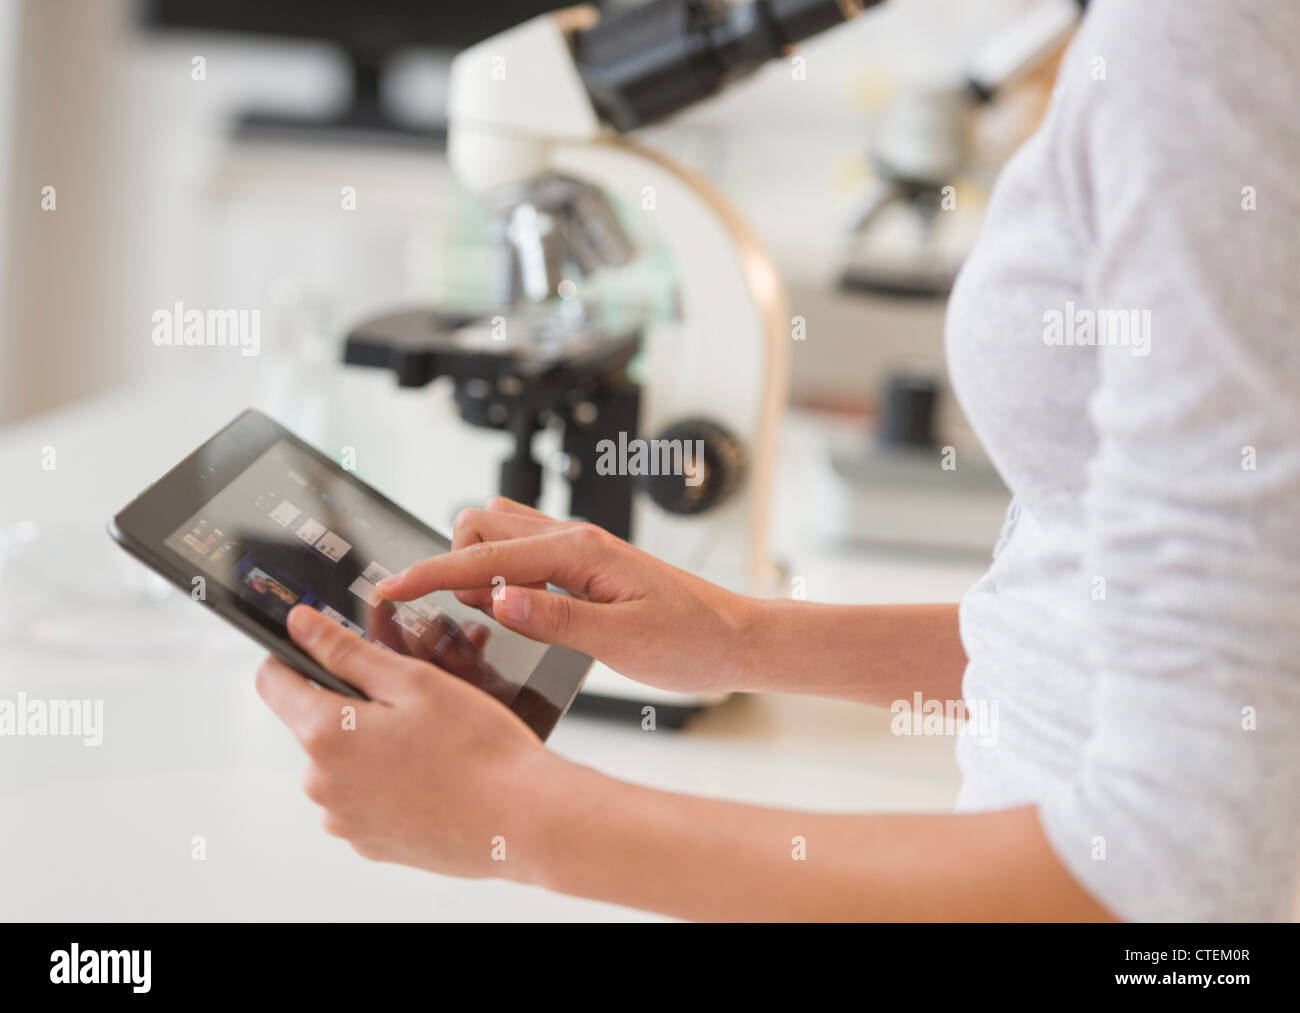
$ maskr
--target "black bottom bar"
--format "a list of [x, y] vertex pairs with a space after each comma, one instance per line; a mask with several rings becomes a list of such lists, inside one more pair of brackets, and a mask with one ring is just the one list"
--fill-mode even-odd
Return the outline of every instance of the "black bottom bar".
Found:
[[[646, 998], [677, 999], [686, 973], [694, 1001], [712, 993], [734, 1000], [753, 993], [771, 1003], [777, 985], [818, 1005], [845, 986], [863, 1004], [901, 992], [924, 1002], [940, 997], [1076, 999], [1083, 994], [1155, 991], [1182, 1000], [1197, 992], [1223, 1001], [1290, 992], [1300, 927], [1295, 925], [1027, 926], [601, 926], [318, 924], [0, 924], [0, 975], [7, 1009], [24, 1009], [13, 999], [68, 999], [98, 1003], [110, 998], [169, 1003], [181, 997], [248, 999], [254, 997], [328, 998], [332, 1009], [349, 996], [372, 999], [415, 991], [432, 1004], [481, 989], [481, 1000], [498, 1005], [513, 985], [525, 1001], [589, 991], [597, 975]], [[732, 957], [720, 964], [709, 957], [720, 951]]]

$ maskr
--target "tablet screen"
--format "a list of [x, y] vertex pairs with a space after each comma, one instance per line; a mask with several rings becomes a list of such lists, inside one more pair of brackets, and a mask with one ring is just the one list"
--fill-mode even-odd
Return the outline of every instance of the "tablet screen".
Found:
[[511, 633], [446, 590], [409, 603], [381, 602], [375, 591], [376, 582], [416, 561], [447, 551], [448, 543], [418, 528], [283, 438], [276, 442], [165, 539], [165, 544], [207, 579], [215, 579], [262, 614], [282, 625], [291, 607], [302, 604], [318, 610], [333, 621], [388, 650], [425, 659], [479, 686], [509, 706], [544, 654], [546, 646]]

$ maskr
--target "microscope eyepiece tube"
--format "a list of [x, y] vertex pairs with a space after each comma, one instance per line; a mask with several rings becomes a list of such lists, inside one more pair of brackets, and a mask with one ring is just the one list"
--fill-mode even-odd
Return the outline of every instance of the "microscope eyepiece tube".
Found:
[[594, 104], [602, 117], [622, 132], [660, 120], [716, 92], [731, 81], [784, 54], [790, 46], [842, 22], [881, 0], [749, 0], [740, 4], [717, 0], [654, 0], [648, 4], [604, 17], [593, 27], [573, 35], [574, 60]]
[[881, 0], [768, 0], [769, 16], [789, 46], [837, 25], [855, 16], [868, 6], [873, 6]]

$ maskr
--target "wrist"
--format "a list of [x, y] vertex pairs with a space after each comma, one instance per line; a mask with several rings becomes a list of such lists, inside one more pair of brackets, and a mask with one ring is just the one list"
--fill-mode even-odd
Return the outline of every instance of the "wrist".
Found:
[[775, 618], [775, 602], [765, 599], [734, 595], [734, 601], [726, 618], [733, 631], [733, 658], [728, 689], [735, 691], [751, 691], [763, 688], [766, 671], [772, 667], [774, 660], [772, 653], [774, 641], [771, 635]]
[[544, 746], [538, 746], [511, 773], [509, 795], [516, 840], [511, 842], [510, 859], [500, 869], [501, 877], [523, 884], [553, 888], [566, 847], [576, 834], [586, 832], [576, 826], [576, 814], [581, 808], [592, 806], [600, 782], [610, 780], [597, 772], [560, 756]]

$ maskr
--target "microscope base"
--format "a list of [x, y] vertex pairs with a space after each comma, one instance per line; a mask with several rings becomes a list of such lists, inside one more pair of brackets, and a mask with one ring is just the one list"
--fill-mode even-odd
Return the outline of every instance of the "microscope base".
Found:
[[655, 728], [679, 729], [700, 712], [725, 701], [731, 694], [687, 694], [660, 690], [634, 682], [616, 673], [600, 662], [595, 662], [582, 689], [571, 707], [573, 711], [625, 723], [645, 724], [648, 714], [646, 708], [653, 708]]

